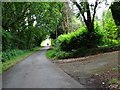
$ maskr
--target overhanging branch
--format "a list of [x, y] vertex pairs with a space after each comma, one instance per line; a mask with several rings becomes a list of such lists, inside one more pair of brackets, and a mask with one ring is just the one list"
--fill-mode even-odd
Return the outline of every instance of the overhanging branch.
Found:
[[94, 12], [93, 10], [93, 15], [92, 22], [94, 22], [95, 15], [96, 13], [96, 9], [98, 5], [98, 0], [96, 0], [95, 3]]
[[76, 6], [79, 10], [83, 18], [86, 25], [87, 25], [87, 21], [85, 17], [84, 13], [82, 13], [82, 9], [80, 5], [74, 0], [73, 2], [72, 0], [73, 4], [77, 5]]

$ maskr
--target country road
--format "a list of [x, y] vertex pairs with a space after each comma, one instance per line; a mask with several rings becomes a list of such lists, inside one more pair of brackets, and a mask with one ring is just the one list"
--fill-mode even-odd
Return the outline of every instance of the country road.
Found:
[[84, 88], [84, 86], [80, 84], [75, 80], [68, 75], [63, 71], [56, 65], [54, 64], [49, 60], [45, 57], [45, 53], [48, 48], [43, 48], [43, 49], [30, 56], [24, 60], [14, 66], [10, 69], [4, 73], [3, 73], [2, 77], [3, 81], [2, 86], [4, 88]]

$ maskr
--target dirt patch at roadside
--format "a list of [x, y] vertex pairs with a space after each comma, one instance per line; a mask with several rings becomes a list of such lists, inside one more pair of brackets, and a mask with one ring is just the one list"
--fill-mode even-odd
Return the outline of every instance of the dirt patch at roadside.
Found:
[[[116, 52], [113, 52], [102, 54], [86, 57], [82, 58], [66, 59], [62, 61], [62, 60], [56, 62], [61, 69], [69, 75], [79, 82], [80, 82], [80, 84], [84, 85], [88, 88], [92, 88], [96, 90], [96, 86], [98, 88], [103, 88], [105, 89], [103, 90], [107, 90], [105, 88], [109, 86], [107, 85], [109, 84], [105, 84], [109, 79], [113, 77], [113, 76], [118, 77], [118, 72], [112, 73], [114, 72], [110, 71], [112, 68], [118, 66], [118, 51], [114, 51]], [[114, 88], [113, 90], [115, 90]], [[104, 80], [106, 81], [103, 81]]]
[[119, 70], [115, 71], [111, 69], [107, 71], [104, 71], [104, 73], [98, 74], [96, 75], [94, 74], [93, 73], [89, 79], [92, 80], [90, 79], [94, 80], [92, 83], [96, 84], [97, 88], [98, 87], [104, 88], [104, 90], [120, 90], [120, 86], [119, 75], [119, 71], [117, 71]]

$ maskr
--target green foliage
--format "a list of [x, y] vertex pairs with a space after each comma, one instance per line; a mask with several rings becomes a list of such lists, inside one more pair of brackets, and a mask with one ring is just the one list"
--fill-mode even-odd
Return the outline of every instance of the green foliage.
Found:
[[70, 52], [60, 51], [58, 51], [55, 55], [57, 56], [54, 56], [58, 59], [63, 59], [70, 58], [72, 56]]
[[16, 49], [14, 48], [23, 49], [31, 49], [36, 46], [40, 46], [41, 41], [45, 39], [46, 37], [46, 35], [50, 35], [51, 32], [55, 32], [56, 29], [59, 24], [61, 17], [62, 19], [62, 15], [61, 11], [63, 6], [63, 3], [55, 2], [50, 2], [52, 3], [46, 2], [35, 3], [27, 2], [3, 2], [2, 5], [2, 29], [3, 33], [2, 34], [3, 40], [2, 45], [3, 43], [3, 51], [5, 51], [9, 49]]
[[80, 29], [82, 30], [78, 30], [74, 32], [64, 35], [60, 35], [57, 40], [57, 47], [60, 47], [61, 50], [66, 51], [72, 51], [70, 50], [79, 48], [80, 44], [84, 44], [79, 42], [83, 39], [83, 36], [80, 35], [85, 35], [86, 33], [86, 29], [84, 28]]
[[54, 58], [56, 53], [56, 51], [54, 50], [49, 50], [46, 52], [46, 56], [49, 58]]
[[103, 19], [104, 19], [103, 28], [104, 32], [103, 30], [104, 35], [103, 33], [104, 36], [103, 39], [104, 44], [109, 46], [114, 45], [116, 45], [120, 43], [118, 37], [118, 28], [115, 23], [110, 10], [108, 10], [108, 11], [104, 13]]
[[110, 47], [106, 46], [97, 48], [92, 48], [88, 49], [84, 48], [80, 48], [76, 50], [68, 52], [69, 51], [65, 52], [67, 51], [62, 51], [58, 49], [53, 49], [49, 50], [46, 52], [46, 56], [49, 58], [58, 59], [65, 59], [70, 58], [83, 57], [97, 54], [102, 53], [110, 52], [113, 51], [120, 50], [120, 45], [116, 45], [118, 46], [108, 46]]
[[1, 69], [0, 69], [0, 73], [1, 73], [7, 70], [14, 65], [20, 61], [23, 60], [30, 55], [40, 50], [42, 48], [40, 47], [36, 47], [31, 50], [22, 50], [16, 49], [12, 50], [8, 50], [5, 52], [4, 50], [4, 52], [0, 54], [2, 57], [2, 65], [0, 62], [0, 68], [3, 68]]
[[15, 50], [9, 50], [2, 52], [2, 62], [6, 62], [6, 61], [11, 59], [12, 58], [16, 56], [21, 55], [27, 51], [23, 50], [13, 49]]
[[56, 43], [56, 39], [51, 39], [51, 46], [55, 47]]
[[57, 49], [52, 49], [50, 50], [49, 50], [46, 52], [46, 56], [49, 58], [58, 59], [63, 59], [72, 57], [72, 53], [70, 52], [61, 51]]
[[[104, 18], [106, 22], [104, 24], [104, 28], [101, 27], [101, 23], [97, 21], [94, 22], [94, 32], [91, 33], [87, 32], [86, 28], [84, 27], [83, 27], [78, 30], [74, 32], [72, 32], [68, 34], [60, 35], [57, 40], [56, 43], [56, 44], [55, 48], [57, 48], [58, 49], [53, 49], [53, 50], [48, 51], [48, 54], [49, 58], [53, 58], [60, 59], [69, 58], [80, 57], [92, 55], [99, 53], [104, 53], [112, 51], [120, 50], [120, 45], [119, 47], [120, 41], [118, 39], [118, 35], [117, 28], [115, 24], [113, 19], [112, 18], [110, 11], [108, 11], [104, 17]], [[92, 46], [94, 47], [91, 47]], [[95, 47], [96, 46], [98, 47]]]
[[81, 27], [83, 28], [79, 28], [81, 29], [74, 32], [72, 32], [68, 34], [64, 35], [60, 35], [58, 38], [57, 43], [57, 47], [60, 47], [60, 50], [67, 51], [72, 51], [73, 49], [86, 48], [90, 48], [92, 45], [93, 47], [96, 46], [100, 45], [100, 44], [102, 40], [101, 41], [102, 36], [100, 32], [99, 34], [98, 26], [96, 26], [95, 31], [96, 32], [88, 33], [86, 29], [87, 28]]
[[12, 37], [11, 33], [8, 32], [2, 29], [1, 28], [2, 34], [2, 49], [5, 50], [10, 48], [11, 46], [11, 41]]
[[119, 69], [119, 67], [116, 67], [112, 68], [112, 71], [118, 71]]
[[111, 81], [110, 79], [108, 83], [111, 84], [117, 84], [118, 83], [118, 79], [116, 78], [112, 78]]

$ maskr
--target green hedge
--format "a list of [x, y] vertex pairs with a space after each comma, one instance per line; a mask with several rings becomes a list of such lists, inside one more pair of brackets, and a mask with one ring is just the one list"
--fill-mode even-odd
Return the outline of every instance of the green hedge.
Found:
[[86, 33], [86, 29], [84, 28], [80, 29], [82, 30], [78, 30], [74, 32], [64, 35], [60, 35], [57, 40], [57, 47], [64, 51], [70, 51], [70, 50], [78, 48], [80, 46], [80, 42], [78, 41], [83, 40], [81, 39], [85, 36], [80, 36], [84, 34], [83, 33], [85, 34]]
[[58, 48], [63, 51], [71, 51], [75, 49], [82, 48], [88, 48], [95, 47], [99, 46], [102, 40], [102, 35], [101, 34], [97, 32], [97, 29], [96, 31], [92, 33], [88, 33], [85, 27], [81, 27], [83, 28], [79, 28], [81, 29], [74, 32], [68, 34], [62, 35], [59, 36], [57, 40], [57, 42], [56, 46], [57, 44], [56, 48]]

